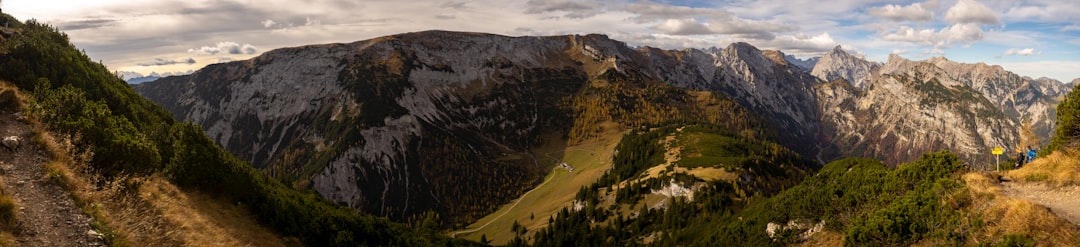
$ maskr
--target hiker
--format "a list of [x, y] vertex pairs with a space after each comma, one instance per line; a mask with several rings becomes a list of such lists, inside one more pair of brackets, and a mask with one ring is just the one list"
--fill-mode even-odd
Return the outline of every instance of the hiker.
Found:
[[1033, 147], [1029, 146], [1028, 145], [1029, 150], [1027, 153], [1027, 159], [1026, 163], [1030, 163], [1032, 161], [1036, 158], [1037, 154], [1036, 150]]

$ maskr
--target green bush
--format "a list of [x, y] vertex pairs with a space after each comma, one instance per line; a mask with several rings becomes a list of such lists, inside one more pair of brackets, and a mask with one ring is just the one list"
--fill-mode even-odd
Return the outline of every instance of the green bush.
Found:
[[993, 246], [998, 247], [1025, 247], [1036, 246], [1036, 241], [1028, 236], [1024, 234], [1007, 234], [1003, 236], [1000, 242], [994, 244]]

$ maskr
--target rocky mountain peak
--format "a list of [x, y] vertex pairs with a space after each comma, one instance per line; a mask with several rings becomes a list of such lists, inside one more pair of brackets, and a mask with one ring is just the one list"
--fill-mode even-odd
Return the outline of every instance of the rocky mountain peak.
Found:
[[839, 79], [845, 79], [857, 88], [864, 88], [877, 68], [881, 66], [879, 63], [872, 62], [853, 56], [845, 51], [838, 45], [824, 55], [817, 63], [811, 72], [812, 75], [824, 81], [831, 81]]
[[843, 50], [841, 45], [838, 45], [831, 49], [829, 53], [834, 53], [841, 54], [839, 53], [848, 54]]
[[789, 64], [794, 65], [799, 68], [809, 73], [819, 61], [821, 57], [813, 57], [805, 59], [801, 59], [797, 58], [793, 55], [785, 55], [785, 58]]

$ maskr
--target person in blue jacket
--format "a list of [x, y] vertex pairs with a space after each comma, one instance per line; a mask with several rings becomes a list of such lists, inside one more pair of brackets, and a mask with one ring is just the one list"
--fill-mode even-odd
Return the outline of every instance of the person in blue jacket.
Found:
[[1027, 153], [1027, 163], [1031, 162], [1032, 161], [1036, 158], [1037, 154], [1036, 150], [1033, 147], [1029, 146], [1028, 145], [1029, 150]]

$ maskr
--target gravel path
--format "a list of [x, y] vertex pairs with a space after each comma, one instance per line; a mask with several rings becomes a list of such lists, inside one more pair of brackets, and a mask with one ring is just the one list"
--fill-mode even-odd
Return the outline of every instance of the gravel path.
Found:
[[41, 148], [30, 142], [32, 136], [29, 125], [18, 121], [10, 114], [0, 114], [0, 136], [18, 136], [22, 139], [18, 148], [14, 151], [0, 146], [0, 175], [3, 181], [3, 190], [14, 197], [18, 208], [18, 229], [14, 232], [18, 246], [101, 246], [102, 242], [98, 233], [94, 232], [89, 225], [91, 218], [82, 213], [66, 191], [51, 179], [46, 177], [43, 166], [48, 159]]
[[1077, 225], [1080, 225], [1080, 187], [1076, 186], [1068, 186], [1059, 188], [1055, 188], [1040, 184], [1026, 183], [1006, 182], [1002, 183], [1003, 189], [1003, 193], [1009, 196], [1028, 200], [1037, 204], [1050, 208], [1053, 213]]

